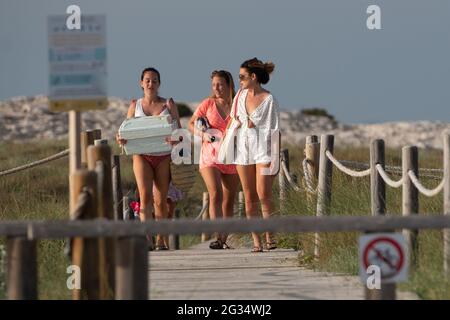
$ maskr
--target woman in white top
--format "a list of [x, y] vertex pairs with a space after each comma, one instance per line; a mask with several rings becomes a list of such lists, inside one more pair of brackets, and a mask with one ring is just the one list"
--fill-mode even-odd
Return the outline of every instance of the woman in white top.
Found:
[[[152, 218], [152, 207], [155, 206], [155, 219], [166, 219], [168, 215], [167, 198], [170, 180], [170, 168], [171, 152], [166, 153], [133, 155], [133, 168], [139, 193], [140, 201], [140, 216], [141, 222]], [[181, 127], [177, 108], [172, 98], [167, 100], [159, 96], [158, 92], [160, 85], [160, 73], [154, 68], [147, 68], [142, 71], [140, 84], [144, 93], [144, 97], [138, 100], [133, 100], [128, 109], [127, 118], [146, 116], [152, 116], [170, 114], [173, 120], [177, 121], [178, 127]], [[156, 241], [156, 250], [168, 250], [167, 239], [158, 234]], [[116, 139], [119, 144], [125, 144], [126, 140], [117, 135]], [[150, 236], [148, 237], [150, 250], [154, 247]], [[152, 187], [154, 182], [155, 188]]]
[[[267, 219], [273, 211], [272, 186], [276, 173], [273, 169], [273, 164], [278, 163], [279, 149], [271, 146], [275, 143], [273, 136], [278, 140], [279, 124], [279, 109], [277, 101], [270, 92], [260, 86], [269, 82], [269, 75], [274, 69], [274, 64], [270, 62], [264, 63], [257, 59], [253, 58], [242, 63], [239, 76], [241, 91], [236, 97], [237, 101], [236, 115], [232, 112], [231, 116], [238, 120], [242, 124], [237, 131], [235, 164], [244, 191], [246, 212], [247, 218], [252, 218], [257, 216], [259, 201], [261, 205], [263, 218]], [[258, 233], [252, 233], [254, 245], [252, 252], [262, 252], [263, 248]], [[276, 243], [270, 233], [266, 232], [265, 247], [269, 250], [276, 249]]]

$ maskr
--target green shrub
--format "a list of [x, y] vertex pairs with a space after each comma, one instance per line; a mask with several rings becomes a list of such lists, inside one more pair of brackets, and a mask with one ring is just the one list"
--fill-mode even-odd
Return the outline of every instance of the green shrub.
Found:
[[187, 104], [178, 102], [176, 103], [178, 110], [180, 118], [181, 117], [191, 117], [193, 113]]
[[306, 115], [319, 116], [323, 116], [328, 118], [331, 120], [335, 120], [333, 115], [330, 115], [327, 111], [326, 109], [316, 108], [310, 108], [308, 109], [303, 109], [301, 110], [301, 114]]

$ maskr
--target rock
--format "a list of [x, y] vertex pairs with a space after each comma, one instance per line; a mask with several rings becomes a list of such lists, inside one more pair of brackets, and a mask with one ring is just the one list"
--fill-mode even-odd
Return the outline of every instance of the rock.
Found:
[[[367, 147], [372, 139], [379, 138], [384, 139], [387, 147], [400, 148], [406, 145], [416, 145], [422, 148], [442, 148], [442, 133], [450, 130], [450, 123], [434, 121], [398, 122], [391, 122], [372, 124], [346, 124], [337, 122], [326, 117], [304, 115], [299, 111], [291, 111], [281, 110], [280, 115], [280, 127], [282, 134], [282, 139], [294, 143], [304, 143], [307, 135], [335, 134], [335, 146], [344, 145]], [[48, 98], [42, 95], [31, 97], [15, 97], [7, 101], [0, 102], [0, 140], [22, 140], [66, 138], [68, 131], [68, 117], [66, 112], [51, 112], [48, 108]], [[129, 104], [129, 100], [116, 97], [110, 97], [108, 110], [103, 110], [83, 112], [82, 117], [82, 130], [102, 128], [102, 136], [107, 139], [113, 139], [121, 123], [125, 119]], [[188, 102], [187, 105], [194, 111], [200, 102]], [[181, 118], [182, 128], [187, 128], [189, 118]]]

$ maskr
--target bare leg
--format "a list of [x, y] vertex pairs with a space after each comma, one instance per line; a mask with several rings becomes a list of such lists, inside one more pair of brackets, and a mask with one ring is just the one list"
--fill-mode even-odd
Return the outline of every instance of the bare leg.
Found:
[[[152, 219], [153, 199], [152, 189], [154, 176], [153, 169], [145, 159], [139, 155], [133, 155], [133, 169], [135, 176], [136, 181], [139, 192], [140, 204], [140, 210], [139, 215], [142, 222]], [[152, 247], [153, 243], [151, 235], [148, 235], [147, 238], [148, 238], [149, 246]]]
[[[170, 179], [170, 158], [167, 158], [159, 164], [155, 170], [155, 177], [154, 181], [155, 185], [154, 204], [155, 208], [155, 219], [158, 220], [166, 219], [168, 215], [167, 198], [168, 191]], [[156, 243], [157, 241], [157, 246], [165, 246], [164, 238], [158, 233]]]
[[[256, 164], [256, 187], [259, 199], [261, 203], [261, 207], [262, 213], [264, 219], [268, 219], [273, 212], [272, 186], [275, 176], [276, 175], [261, 175], [261, 168], [269, 168], [270, 164]], [[269, 232], [266, 232], [266, 243], [270, 249], [270, 244], [274, 242], [272, 236]]]
[[[258, 205], [258, 196], [256, 188], [256, 165], [246, 165], [244, 166], [238, 165], [236, 166], [244, 193], [245, 200], [246, 214], [247, 218], [249, 219], [257, 217]], [[261, 243], [258, 233], [252, 232], [254, 247], [262, 249]]]
[[[169, 198], [167, 198], [167, 202], [168, 212], [167, 219], [172, 220], [174, 216], [174, 211], [176, 206], [176, 202], [174, 202]], [[169, 248], [169, 236], [165, 234], [164, 239], [165, 246]]]
[[[200, 170], [200, 172], [207, 188], [209, 196], [209, 213], [211, 220], [217, 219], [222, 217], [223, 213], [222, 212], [222, 206], [223, 196], [220, 177], [220, 171], [213, 167], [207, 167]], [[217, 234], [217, 239], [221, 239], [221, 236]]]
[[[234, 213], [233, 211], [236, 194], [239, 184], [239, 176], [236, 174], [221, 174], [221, 176], [223, 195], [222, 210], [224, 219], [233, 217]], [[222, 242], [225, 243], [229, 234], [222, 234]]]

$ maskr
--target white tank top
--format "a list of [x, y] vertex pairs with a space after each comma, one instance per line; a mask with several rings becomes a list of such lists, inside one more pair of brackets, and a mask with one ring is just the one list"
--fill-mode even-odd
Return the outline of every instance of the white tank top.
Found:
[[[134, 116], [134, 117], [138, 117], [147, 116], [144, 112], [143, 110], [142, 103], [142, 98], [137, 100], [136, 105]], [[164, 105], [165, 107], [163, 110], [159, 115], [170, 115], [170, 113], [167, 106], [167, 101]]]

